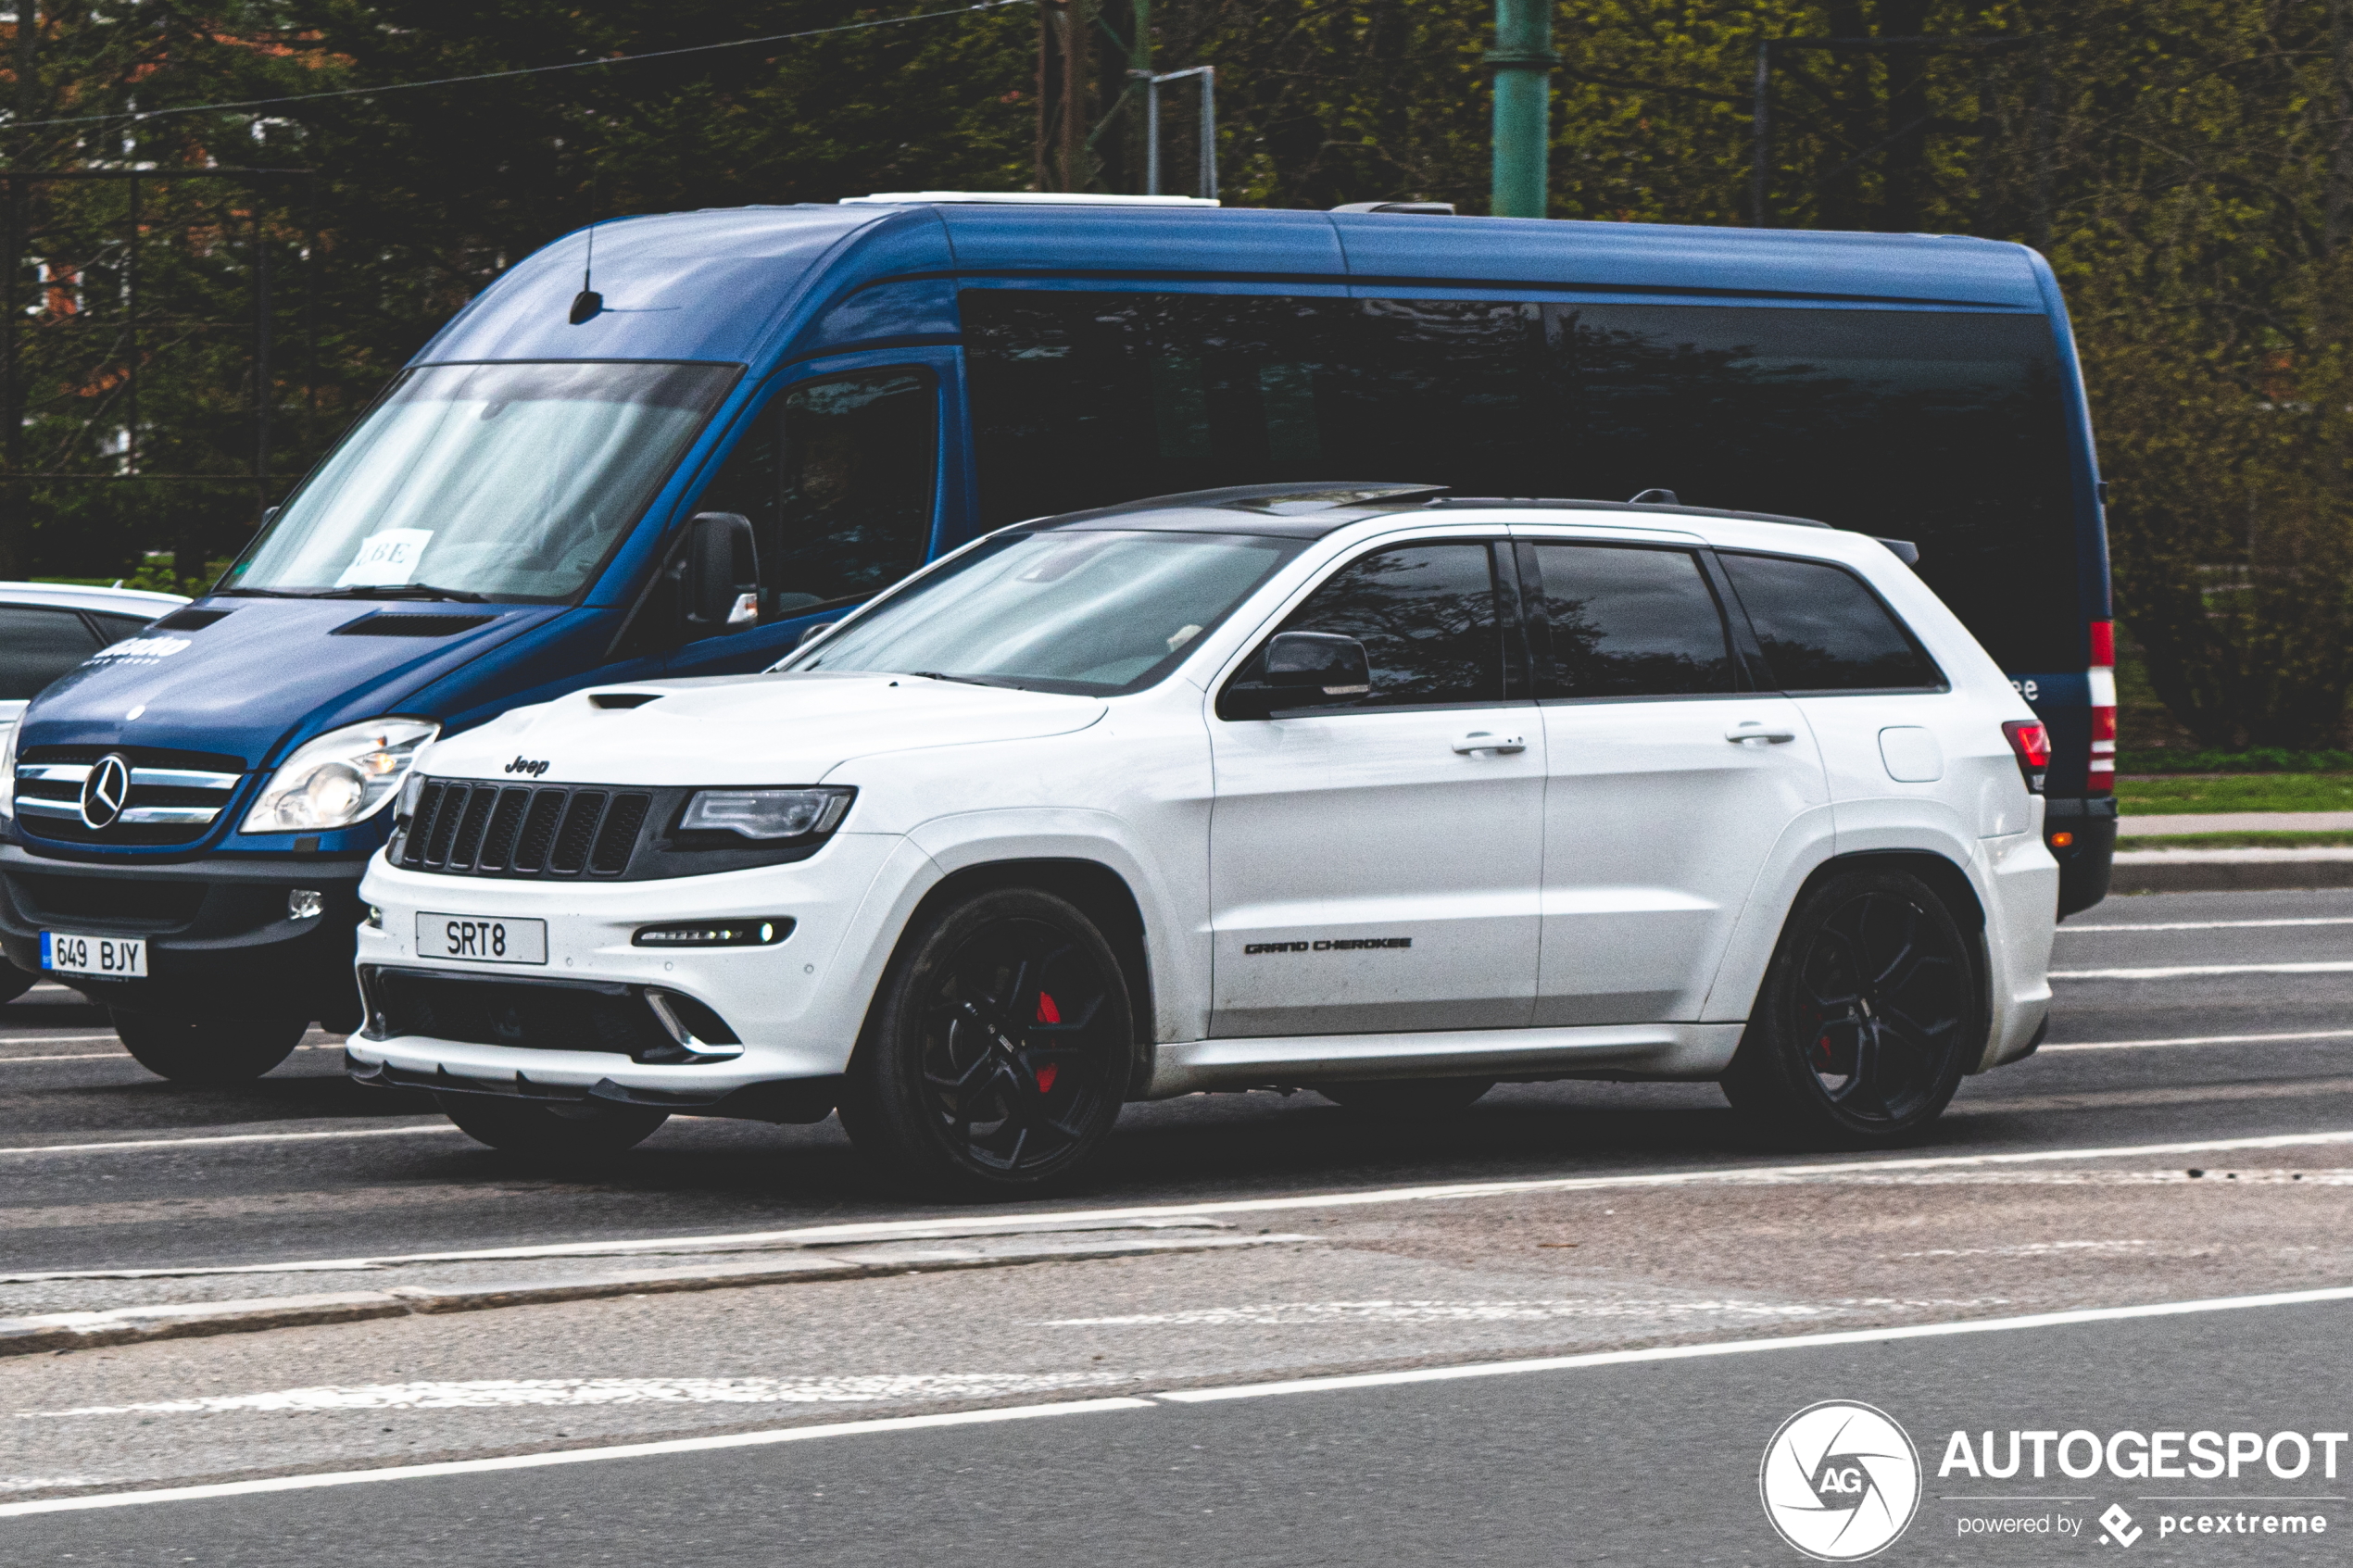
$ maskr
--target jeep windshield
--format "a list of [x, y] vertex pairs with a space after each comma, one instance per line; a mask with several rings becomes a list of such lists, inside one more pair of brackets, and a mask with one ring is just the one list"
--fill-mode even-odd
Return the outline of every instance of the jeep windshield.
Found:
[[1170, 532], [1048, 532], [1002, 533], [919, 576], [780, 669], [907, 674], [1076, 695], [1107, 696], [1139, 691], [1162, 679], [1198, 642], [1303, 546], [1300, 542], [1244, 535]]
[[738, 373], [734, 365], [556, 362], [427, 366], [411, 370], [333, 451], [223, 580], [220, 592], [293, 596], [429, 597], [568, 600], [585, 588], [702, 427]]

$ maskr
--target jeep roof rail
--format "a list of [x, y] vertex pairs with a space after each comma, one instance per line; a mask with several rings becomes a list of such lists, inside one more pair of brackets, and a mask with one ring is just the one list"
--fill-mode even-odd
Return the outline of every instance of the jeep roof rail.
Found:
[[1189, 207], [1215, 208], [1222, 205], [1215, 199], [1178, 195], [1152, 195], [1081, 193], [1020, 192], [971, 192], [935, 190], [913, 192], [879, 193], [837, 198], [837, 205], [989, 204], [1060, 206]]

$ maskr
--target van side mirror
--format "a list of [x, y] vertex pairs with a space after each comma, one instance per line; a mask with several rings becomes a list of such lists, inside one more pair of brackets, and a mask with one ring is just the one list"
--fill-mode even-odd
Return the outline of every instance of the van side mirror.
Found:
[[755, 540], [750, 521], [739, 514], [709, 511], [691, 518], [682, 562], [682, 602], [687, 625], [699, 634], [711, 635], [756, 624], [759, 618], [759, 578]]
[[1264, 719], [1283, 709], [1311, 707], [1371, 694], [1368, 655], [1360, 640], [1332, 633], [1295, 632], [1278, 633], [1268, 642], [1260, 659], [1263, 677], [1254, 681], [1238, 681], [1227, 687], [1219, 703], [1220, 716], [1236, 719]]

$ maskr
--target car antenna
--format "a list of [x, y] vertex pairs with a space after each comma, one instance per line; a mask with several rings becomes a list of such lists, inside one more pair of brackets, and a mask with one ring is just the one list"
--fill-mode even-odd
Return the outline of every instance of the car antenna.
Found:
[[599, 314], [603, 307], [602, 296], [592, 288], [594, 235], [597, 220], [594, 215], [596, 205], [596, 182], [592, 178], [592, 218], [586, 232], [586, 255], [584, 263], [583, 287], [571, 304], [568, 318], [570, 324], [580, 325]]

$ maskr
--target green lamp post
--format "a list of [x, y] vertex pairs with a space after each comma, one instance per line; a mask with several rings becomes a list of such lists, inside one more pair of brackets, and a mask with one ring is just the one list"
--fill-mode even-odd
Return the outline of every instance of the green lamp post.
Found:
[[1494, 47], [1484, 56], [1493, 73], [1492, 213], [1498, 216], [1542, 218], [1547, 211], [1550, 74], [1560, 60], [1552, 44], [1552, 0], [1497, 0]]

